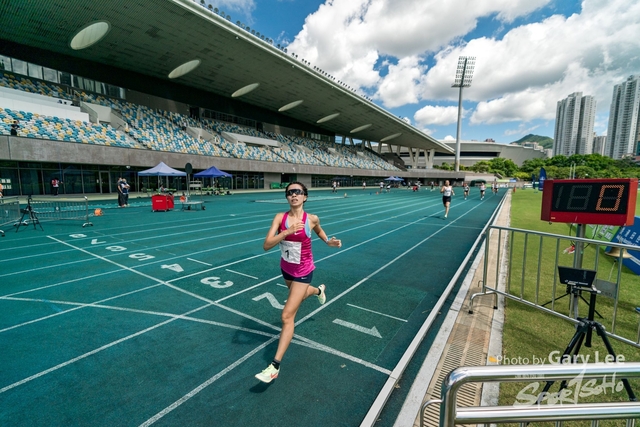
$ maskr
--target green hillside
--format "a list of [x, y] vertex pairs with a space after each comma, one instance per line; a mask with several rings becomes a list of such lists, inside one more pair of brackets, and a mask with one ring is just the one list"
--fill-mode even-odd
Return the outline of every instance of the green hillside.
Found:
[[528, 134], [514, 143], [521, 145], [526, 142], [536, 142], [545, 149], [552, 148], [553, 144], [553, 138], [538, 135]]

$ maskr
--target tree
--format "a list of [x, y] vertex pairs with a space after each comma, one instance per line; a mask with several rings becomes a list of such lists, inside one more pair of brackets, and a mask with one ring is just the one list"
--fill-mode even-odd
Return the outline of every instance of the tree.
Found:
[[517, 165], [513, 161], [509, 159], [497, 157], [490, 160], [489, 163], [491, 172], [498, 173], [503, 176], [508, 177], [512, 176], [518, 169]]
[[566, 156], [562, 155], [558, 155], [546, 160], [545, 164], [548, 166], [567, 167], [571, 166], [571, 163]]
[[611, 158], [603, 156], [599, 154], [590, 154], [587, 156], [585, 156], [584, 166], [587, 166], [591, 168], [595, 171], [602, 169], [605, 169], [609, 167], [613, 161]]
[[590, 167], [586, 166], [577, 166], [575, 169], [575, 178], [594, 178], [596, 177], [596, 173], [594, 169]]
[[537, 174], [541, 168], [545, 166], [545, 160], [540, 158], [533, 158], [535, 159], [530, 159], [523, 162], [523, 164], [520, 168], [520, 171], [525, 172], [531, 173], [534, 172]]
[[470, 167], [471, 170], [478, 173], [486, 173], [490, 170], [490, 166], [489, 162], [485, 161], [481, 161]]
[[520, 181], [529, 181], [531, 178], [531, 173], [527, 172], [519, 171], [515, 173], [513, 177]]

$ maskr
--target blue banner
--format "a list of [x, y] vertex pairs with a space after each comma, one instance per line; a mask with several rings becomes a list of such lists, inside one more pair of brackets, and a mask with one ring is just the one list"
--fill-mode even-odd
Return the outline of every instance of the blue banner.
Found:
[[543, 191], [544, 182], [547, 178], [545, 169], [543, 168], [540, 169], [539, 178], [539, 190], [542, 191]]
[[[620, 227], [617, 233], [616, 233], [611, 241], [635, 246], [640, 246], [640, 221], [640, 217], [636, 216], [635, 218], [634, 225]], [[623, 264], [637, 275], [640, 275], [640, 247], [638, 251], [629, 250], [628, 253], [631, 258], [623, 258]], [[607, 250], [611, 248], [608, 246]]]

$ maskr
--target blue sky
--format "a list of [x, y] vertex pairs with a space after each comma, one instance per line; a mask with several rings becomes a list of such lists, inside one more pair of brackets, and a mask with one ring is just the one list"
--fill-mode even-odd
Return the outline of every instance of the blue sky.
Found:
[[456, 138], [458, 90], [452, 86], [459, 56], [475, 56], [477, 60], [472, 86], [464, 90], [462, 139], [484, 140], [490, 138], [501, 143], [510, 143], [529, 133], [553, 137], [556, 103], [575, 91], [594, 96], [598, 105], [594, 131], [599, 135], [606, 134], [612, 88], [632, 74], [640, 74], [640, 2], [625, 0], [496, 0], [482, 1], [460, 0], [211, 0], [211, 4], [231, 15], [233, 21], [240, 20], [315, 65], [366, 94], [381, 106], [437, 139]]

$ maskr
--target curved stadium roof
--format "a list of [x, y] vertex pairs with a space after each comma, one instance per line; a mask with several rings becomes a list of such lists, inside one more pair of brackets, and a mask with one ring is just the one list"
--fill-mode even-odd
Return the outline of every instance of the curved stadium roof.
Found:
[[[0, 32], [0, 45], [12, 45], [13, 49], [0, 48], [0, 52], [19, 58], [21, 46], [126, 70], [157, 79], [174, 82], [229, 98], [233, 96], [248, 104], [322, 128], [329, 133], [364, 140], [449, 153], [451, 149], [336, 81], [331, 77], [223, 18], [193, 0], [116, 0], [104, 1], [48, 0], [44, 2], [2, 2], [0, 13], [4, 18]], [[95, 30], [88, 26], [97, 22]], [[73, 38], [80, 31], [81, 39]]]

